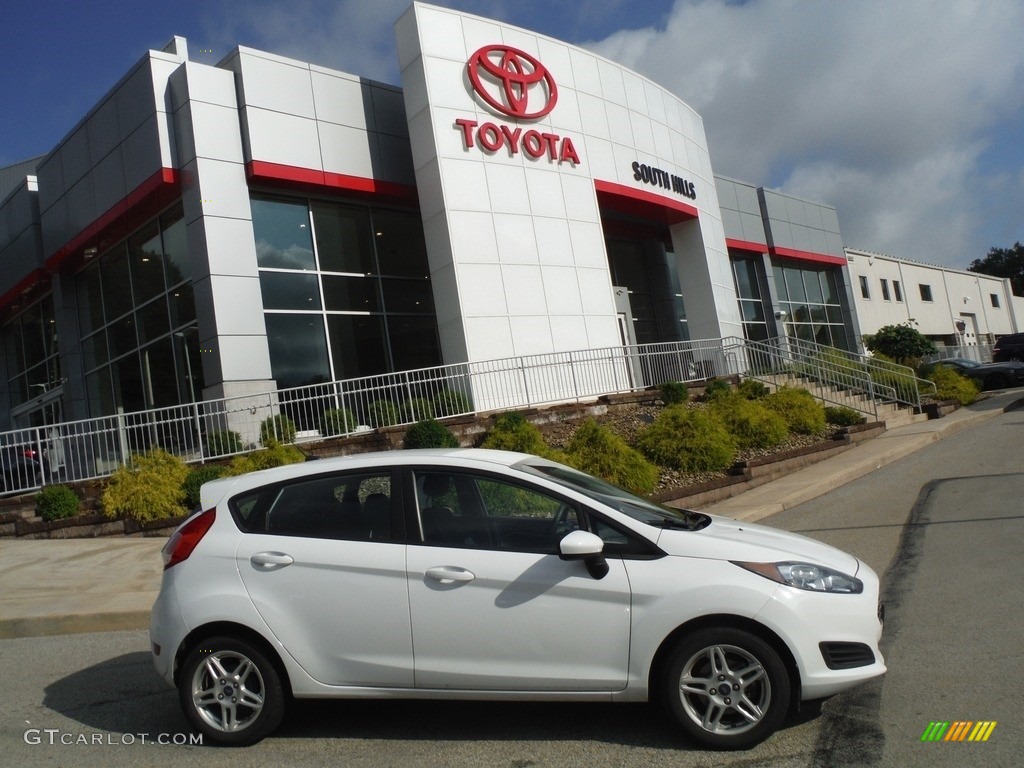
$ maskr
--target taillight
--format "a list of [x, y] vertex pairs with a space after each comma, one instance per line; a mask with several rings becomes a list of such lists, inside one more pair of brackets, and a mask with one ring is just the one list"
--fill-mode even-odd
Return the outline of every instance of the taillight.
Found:
[[164, 562], [164, 571], [188, 558], [215, 521], [215, 509], [211, 508], [194, 517], [179, 528], [170, 538], [161, 551]]

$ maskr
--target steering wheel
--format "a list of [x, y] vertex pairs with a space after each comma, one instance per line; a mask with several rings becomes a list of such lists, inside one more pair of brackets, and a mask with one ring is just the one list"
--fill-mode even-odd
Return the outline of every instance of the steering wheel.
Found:
[[576, 510], [571, 504], [561, 504], [554, 517], [552, 526], [552, 530], [555, 538], [559, 540], [569, 533], [579, 528], [578, 519], [574, 520], [569, 520], [571, 514], [575, 516]]

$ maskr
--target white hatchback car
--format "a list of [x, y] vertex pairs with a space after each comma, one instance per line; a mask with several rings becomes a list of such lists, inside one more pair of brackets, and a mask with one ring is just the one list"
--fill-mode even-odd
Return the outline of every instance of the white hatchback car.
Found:
[[149, 629], [158, 672], [175, 687], [189, 722], [211, 743], [248, 746], [279, 726], [289, 692], [296, 698], [380, 698], [663, 701], [676, 723], [695, 741], [714, 748], [747, 748], [770, 736], [797, 702], [828, 697], [886, 672], [878, 646], [881, 630], [878, 576], [857, 558], [816, 541], [774, 529], [657, 505], [573, 469], [532, 456], [498, 451], [461, 449], [388, 452], [310, 462], [208, 482], [201, 490], [202, 508], [178, 529], [164, 548], [165, 571]]

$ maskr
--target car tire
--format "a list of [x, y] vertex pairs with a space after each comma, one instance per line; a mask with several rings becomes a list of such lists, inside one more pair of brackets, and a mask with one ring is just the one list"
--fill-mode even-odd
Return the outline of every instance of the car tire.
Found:
[[262, 652], [245, 641], [227, 636], [211, 637], [196, 645], [185, 659], [178, 681], [179, 701], [187, 719], [202, 735], [205, 743], [227, 746], [248, 746], [261, 740], [277, 728], [284, 715], [284, 693], [278, 671]]
[[791, 691], [790, 677], [778, 652], [762, 639], [746, 631], [734, 628], [709, 628], [697, 631], [683, 639], [673, 650], [667, 664], [663, 695], [669, 713], [688, 736], [702, 745], [716, 749], [747, 749], [763, 741], [781, 726], [789, 710]]
[[1009, 386], [1009, 379], [1004, 374], [996, 373], [987, 377], [984, 382], [984, 388], [989, 390], [994, 389], [1001, 389]]

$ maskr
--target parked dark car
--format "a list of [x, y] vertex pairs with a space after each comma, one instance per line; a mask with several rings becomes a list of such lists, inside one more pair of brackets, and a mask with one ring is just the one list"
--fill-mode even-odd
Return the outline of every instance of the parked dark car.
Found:
[[48, 468], [46, 459], [32, 446], [24, 445], [8, 445], [0, 447], [0, 468], [2, 468], [2, 484], [0, 492], [13, 492], [38, 486], [46, 473]]
[[1024, 362], [1024, 333], [1018, 333], [1004, 336], [997, 339], [993, 348], [992, 354], [994, 362], [1006, 362], [1011, 361]]
[[983, 364], [968, 359], [952, 358], [952, 359], [937, 361], [935, 365], [951, 368], [959, 373], [972, 379], [984, 390], [997, 389], [1024, 385], [1024, 363], [1015, 361], [1009, 362]]

